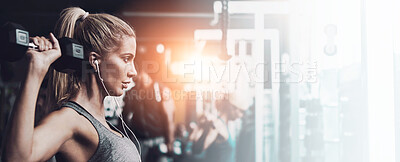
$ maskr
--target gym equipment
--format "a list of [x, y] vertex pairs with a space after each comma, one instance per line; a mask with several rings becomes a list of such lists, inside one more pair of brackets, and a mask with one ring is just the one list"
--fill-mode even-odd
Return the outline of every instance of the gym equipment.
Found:
[[29, 32], [25, 30], [25, 28], [18, 24], [8, 22], [1, 26], [0, 33], [0, 46], [3, 53], [0, 54], [0, 59], [12, 62], [19, 60], [25, 55], [25, 53], [29, 46]]
[[54, 68], [58, 71], [66, 73], [81, 73], [82, 71], [82, 67], [84, 59], [84, 51], [83, 46], [78, 43], [79, 42], [71, 38], [65, 37], [58, 39], [60, 45], [62, 56], [58, 59], [52, 64]]
[[[28, 48], [38, 48], [33, 43], [29, 43], [29, 32], [25, 28], [18, 24], [10, 22], [8, 22], [1, 26], [0, 31], [0, 48], [3, 52], [0, 55], [0, 59], [3, 60], [13, 62], [21, 59], [25, 54]], [[75, 40], [71, 38], [65, 37], [58, 39], [61, 50], [62, 56], [53, 63], [52, 65], [56, 70], [62, 72], [67, 73], [82, 72], [82, 63], [84, 60], [84, 50], [82, 45], [81, 45]]]

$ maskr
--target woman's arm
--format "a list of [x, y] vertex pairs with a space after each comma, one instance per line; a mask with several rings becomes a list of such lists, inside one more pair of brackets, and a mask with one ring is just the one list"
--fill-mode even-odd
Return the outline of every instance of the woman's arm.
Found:
[[[29, 62], [27, 73], [21, 87], [20, 92], [15, 102], [11, 118], [9, 124], [9, 131], [7, 132], [5, 154], [6, 161], [32, 161], [47, 160], [46, 152], [54, 152], [49, 149], [57, 149], [57, 147], [61, 146], [62, 139], [66, 138], [69, 135], [64, 135], [57, 133], [51, 134], [57, 130], [50, 131], [49, 128], [56, 128], [55, 125], [60, 123], [55, 122], [50, 124], [49, 121], [58, 121], [53, 117], [45, 118], [44, 122], [36, 128], [34, 128], [34, 121], [36, 101], [40, 86], [47, 72], [49, 67], [55, 60], [61, 56], [60, 48], [57, 40], [52, 33], [50, 35], [51, 42], [43, 37], [30, 38], [39, 48], [38, 50], [30, 49], [26, 52]], [[54, 147], [44, 147], [47, 146], [51, 145]], [[62, 137], [53, 137], [58, 135]], [[55, 140], [54, 138], [61, 138]]]

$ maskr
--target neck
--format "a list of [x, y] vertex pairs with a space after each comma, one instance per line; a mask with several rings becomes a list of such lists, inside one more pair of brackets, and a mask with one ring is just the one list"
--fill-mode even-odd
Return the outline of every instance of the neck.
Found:
[[[86, 109], [89, 113], [100, 121], [105, 120], [104, 104], [103, 102], [106, 95], [102, 87], [97, 83], [97, 79], [94, 75], [90, 75], [88, 80], [91, 84], [87, 84], [83, 83], [80, 89], [76, 96], [72, 99], [71, 100], [76, 102]], [[88, 90], [92, 90], [91, 95], [89, 95]], [[91, 87], [86, 87], [89, 85]]]

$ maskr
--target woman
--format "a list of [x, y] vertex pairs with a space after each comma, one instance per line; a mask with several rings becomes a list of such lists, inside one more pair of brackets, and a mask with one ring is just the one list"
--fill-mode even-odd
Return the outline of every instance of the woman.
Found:
[[50, 41], [42, 37], [36, 37], [31, 40], [40, 48], [36, 50], [28, 50], [27, 54], [30, 61], [26, 78], [21, 87], [21, 91], [15, 103], [10, 123], [10, 130], [8, 131], [5, 157], [7, 161], [45, 161], [56, 155], [57, 161], [140, 161], [140, 156], [134, 144], [119, 131], [105, 120], [103, 100], [107, 94], [114, 96], [120, 96], [132, 79], [137, 74], [133, 62], [135, 56], [136, 46], [135, 34], [132, 28], [119, 18], [106, 14], [89, 14], [78, 7], [64, 9], [56, 25], [55, 32], [58, 37], [70, 37], [76, 39], [84, 46], [85, 58], [94, 70], [90, 73], [74, 74], [66, 74], [52, 71], [49, 80], [48, 106], [59, 108], [49, 114], [34, 128], [34, 121], [35, 103], [40, 86], [50, 66], [61, 54], [58, 42], [54, 35], [50, 33]]

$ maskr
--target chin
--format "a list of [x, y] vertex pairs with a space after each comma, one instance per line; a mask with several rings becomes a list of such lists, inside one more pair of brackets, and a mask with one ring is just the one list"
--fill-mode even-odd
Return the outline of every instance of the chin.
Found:
[[123, 89], [115, 89], [117, 90], [110, 91], [110, 95], [113, 96], [118, 96], [116, 97], [122, 96], [124, 92]]
[[124, 91], [122, 90], [120, 91], [114, 95], [118, 97], [123, 95]]

